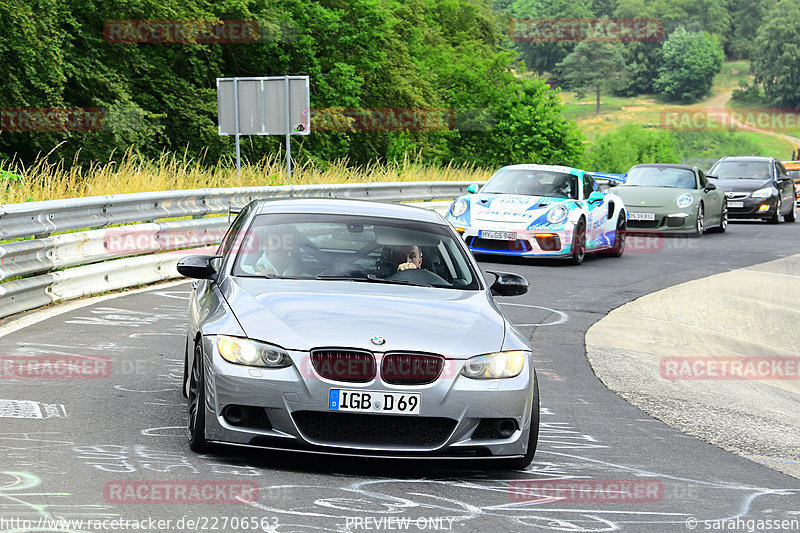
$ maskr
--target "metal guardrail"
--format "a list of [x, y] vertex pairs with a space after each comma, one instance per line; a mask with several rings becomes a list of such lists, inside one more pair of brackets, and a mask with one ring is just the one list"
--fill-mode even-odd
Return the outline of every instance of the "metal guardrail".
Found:
[[[471, 182], [397, 182], [393, 183], [315, 185], [206, 189], [141, 193], [0, 205], [0, 241], [32, 237], [36, 238], [0, 244], [0, 307], [0, 318], [67, 299], [179, 277], [175, 265], [180, 258], [201, 248], [215, 247], [221, 240], [229, 224], [227, 217], [215, 216], [228, 213], [230, 208], [239, 208], [256, 199], [279, 198], [344, 198], [394, 202], [452, 199], [465, 193]], [[161, 222], [157, 220], [192, 217], [188, 220]]]

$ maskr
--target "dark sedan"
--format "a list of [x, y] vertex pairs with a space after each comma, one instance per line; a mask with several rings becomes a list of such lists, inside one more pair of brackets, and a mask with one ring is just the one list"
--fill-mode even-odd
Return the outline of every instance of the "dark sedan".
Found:
[[749, 219], [763, 219], [773, 223], [779, 223], [782, 216], [786, 222], [794, 222], [796, 217], [795, 189], [792, 180], [779, 160], [772, 157], [746, 156], [748, 157], [725, 157], [716, 162], [707, 175], [714, 183], [725, 191], [728, 202], [728, 218]]

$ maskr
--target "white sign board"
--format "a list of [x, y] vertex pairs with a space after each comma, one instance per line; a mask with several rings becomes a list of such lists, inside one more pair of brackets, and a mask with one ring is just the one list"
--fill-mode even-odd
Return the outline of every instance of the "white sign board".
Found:
[[[308, 135], [310, 131], [310, 111], [309, 80], [308, 76], [284, 76], [278, 77], [243, 78], [217, 78], [219, 135]], [[237, 130], [237, 108], [238, 110], [238, 133]], [[287, 119], [289, 127], [287, 132]]]

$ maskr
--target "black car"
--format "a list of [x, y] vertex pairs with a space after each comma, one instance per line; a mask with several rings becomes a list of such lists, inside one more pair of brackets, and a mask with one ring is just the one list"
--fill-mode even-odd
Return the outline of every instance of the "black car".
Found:
[[773, 157], [745, 156], [747, 157], [724, 157], [715, 163], [707, 175], [715, 184], [725, 191], [728, 202], [728, 214], [730, 218], [747, 219], [764, 219], [772, 223], [779, 223], [781, 215], [788, 222], [794, 222], [796, 217], [795, 189], [792, 180], [779, 160]]

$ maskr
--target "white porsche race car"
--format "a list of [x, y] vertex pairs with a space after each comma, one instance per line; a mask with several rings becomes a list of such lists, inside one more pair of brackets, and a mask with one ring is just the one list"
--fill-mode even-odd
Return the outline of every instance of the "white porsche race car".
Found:
[[462, 235], [473, 253], [513, 256], [565, 258], [576, 264], [582, 263], [586, 253], [603, 251], [617, 257], [622, 256], [625, 247], [626, 211], [622, 199], [610, 192], [603, 192], [593, 177], [587, 171], [563, 166], [523, 164], [503, 167], [478, 191], [477, 185], [470, 186], [470, 193], [455, 200], [448, 209], [447, 218]]

